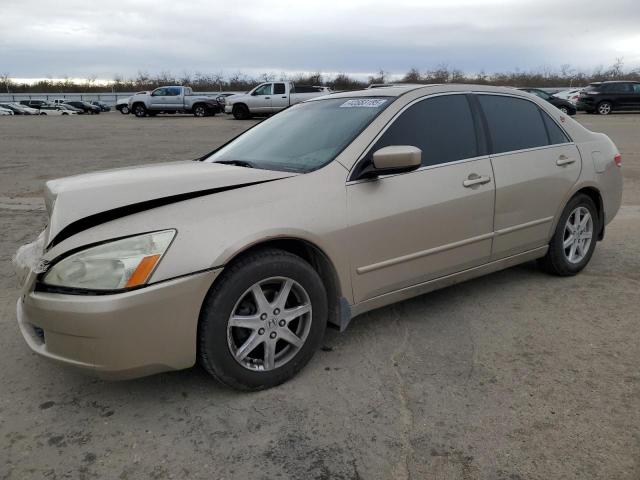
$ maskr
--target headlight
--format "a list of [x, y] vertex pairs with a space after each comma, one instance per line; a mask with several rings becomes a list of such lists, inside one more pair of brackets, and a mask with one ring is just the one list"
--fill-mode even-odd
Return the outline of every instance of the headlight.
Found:
[[88, 248], [63, 259], [53, 265], [43, 279], [43, 283], [50, 286], [95, 290], [114, 290], [125, 289], [144, 285], [168, 248], [175, 235], [175, 230], [166, 230], [136, 236], [114, 241]]

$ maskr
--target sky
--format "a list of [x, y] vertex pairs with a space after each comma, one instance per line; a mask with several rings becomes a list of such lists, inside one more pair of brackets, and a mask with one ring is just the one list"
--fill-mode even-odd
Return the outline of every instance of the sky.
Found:
[[640, 0], [396, 0], [392, 1], [362, 0], [269, 1], [247, 0], [222, 1], [210, 0], [0, 0], [0, 73], [15, 78], [95, 78], [109, 81], [117, 75], [127, 78], [134, 77], [141, 71], [153, 74], [165, 71], [177, 75], [187, 72], [220, 73], [227, 75], [240, 71], [250, 76], [264, 72], [289, 74], [318, 71], [331, 75], [342, 72], [362, 78], [381, 69], [392, 74], [401, 74], [413, 67], [423, 71], [445, 64], [468, 73], [481, 72], [527, 71], [543, 68], [559, 69], [563, 63], [588, 72], [600, 65], [607, 67], [621, 56], [627, 69], [640, 67]]

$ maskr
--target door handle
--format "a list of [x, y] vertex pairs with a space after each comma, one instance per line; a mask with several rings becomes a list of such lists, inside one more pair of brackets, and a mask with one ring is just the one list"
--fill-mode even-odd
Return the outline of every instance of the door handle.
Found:
[[463, 186], [467, 188], [468, 188], [472, 187], [476, 185], [485, 184], [491, 181], [491, 177], [487, 176], [480, 176], [474, 173], [473, 173], [469, 175], [467, 179], [463, 181]]
[[286, 99], [287, 97], [286, 96], [282, 96], [281, 98]]
[[269, 99], [272, 97], [264, 97], [264, 99]]
[[576, 160], [574, 158], [570, 158], [563, 154], [561, 155], [560, 155], [556, 162], [556, 165], [561, 166], [563, 166], [575, 163]]

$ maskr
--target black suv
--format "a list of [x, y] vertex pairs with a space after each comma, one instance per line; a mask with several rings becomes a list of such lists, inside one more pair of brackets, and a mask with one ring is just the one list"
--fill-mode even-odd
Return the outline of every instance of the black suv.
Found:
[[620, 110], [640, 110], [640, 82], [628, 81], [607, 81], [592, 83], [581, 92], [577, 102], [578, 109], [591, 113], [597, 112], [598, 114], [607, 115], [613, 111]]

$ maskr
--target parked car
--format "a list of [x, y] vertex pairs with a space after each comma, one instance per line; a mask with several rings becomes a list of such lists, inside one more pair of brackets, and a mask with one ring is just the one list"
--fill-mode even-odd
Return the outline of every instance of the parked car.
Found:
[[545, 271], [562, 276], [574, 275], [584, 269], [620, 206], [622, 194], [621, 155], [606, 134], [593, 133], [541, 99], [509, 88], [449, 84], [415, 87], [400, 87], [333, 94], [295, 105], [261, 123], [196, 161], [167, 163], [79, 175], [45, 183], [48, 226], [35, 242], [20, 248], [15, 258], [22, 287], [16, 309], [21, 332], [31, 349], [42, 356], [109, 378], [128, 378], [190, 367], [198, 360], [211, 375], [231, 387], [253, 390], [274, 386], [297, 374], [321, 344], [327, 322], [344, 330], [352, 318], [372, 309], [537, 258]]
[[39, 109], [43, 105], [51, 105], [51, 103], [46, 100], [38, 99], [31, 99], [29, 100], [24, 100], [20, 101], [20, 104], [23, 105], [27, 106], [31, 108]]
[[534, 88], [520, 88], [520, 90], [530, 93], [539, 97], [545, 100], [553, 105], [558, 108], [562, 112], [571, 116], [575, 115], [577, 111], [576, 107], [572, 103], [567, 100], [553, 96], [546, 92], [542, 90]]
[[27, 111], [26, 107], [13, 103], [0, 103], [0, 108], [11, 110], [14, 114], [15, 115], [31, 115], [31, 112]]
[[159, 87], [151, 92], [139, 92], [130, 98], [128, 105], [129, 110], [138, 117], [153, 116], [159, 113], [187, 113], [192, 114], [197, 117], [204, 117], [210, 115], [215, 115], [218, 105], [215, 99], [205, 96], [194, 96], [191, 87], [175, 86]]
[[14, 115], [14, 114], [13, 110], [6, 108], [0, 107], [0, 116], [5, 116]]
[[84, 101], [77, 101], [73, 100], [71, 101], [67, 101], [66, 104], [79, 109], [85, 113], [92, 114], [98, 114], [102, 112], [100, 108], [89, 103]]
[[19, 103], [11, 102], [10, 105], [14, 105], [16, 107], [21, 109], [25, 114], [32, 115], [37, 115], [39, 114], [39, 110], [35, 108], [30, 107], [21, 103]]
[[[130, 113], [129, 106], [129, 101], [132, 97], [126, 97], [128, 98], [124, 98], [118, 99], [115, 105], [115, 109], [119, 111], [121, 114], [125, 114], [125, 115]], [[141, 93], [143, 92], [139, 92], [137, 93]]]
[[571, 89], [563, 90], [552, 95], [565, 100], [571, 102], [575, 106], [578, 100], [580, 93], [583, 89], [583, 87]]
[[91, 104], [92, 105], [96, 106], [101, 109], [102, 112], [107, 112], [111, 110], [111, 107], [107, 104], [103, 102], [97, 101], [92, 101]]
[[41, 115], [52, 115], [56, 116], [61, 115], [65, 116], [68, 115], [77, 115], [77, 112], [68, 109], [61, 105], [41, 105], [39, 113]]
[[332, 92], [328, 87], [318, 86], [313, 86], [295, 85], [291, 82], [268, 82], [259, 85], [246, 94], [233, 95], [226, 98], [225, 113], [232, 114], [238, 120], [251, 118], [254, 115], [266, 115], [275, 113], [297, 103], [316, 97], [325, 95]]
[[578, 109], [583, 110], [589, 113], [597, 113], [603, 115], [607, 115], [614, 111], [629, 110], [640, 110], [640, 82], [632, 81], [606, 81], [592, 83], [582, 91], [579, 97], [577, 105]]
[[77, 114], [85, 114], [84, 110], [75, 107], [66, 103], [62, 103], [64, 104], [58, 104], [57, 106], [62, 109], [66, 110], [71, 111]]

